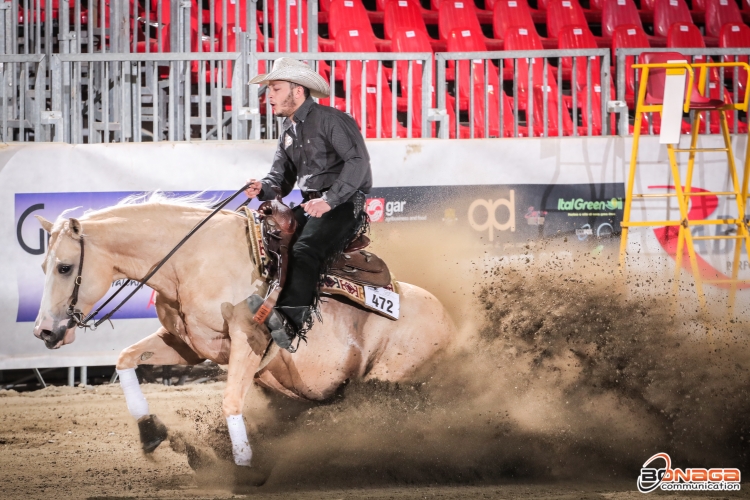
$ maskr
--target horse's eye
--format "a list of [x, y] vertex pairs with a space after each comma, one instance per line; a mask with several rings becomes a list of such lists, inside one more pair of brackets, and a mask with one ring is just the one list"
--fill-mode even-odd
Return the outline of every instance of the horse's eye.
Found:
[[66, 274], [70, 272], [72, 268], [72, 266], [70, 265], [60, 264], [57, 269], [60, 274]]

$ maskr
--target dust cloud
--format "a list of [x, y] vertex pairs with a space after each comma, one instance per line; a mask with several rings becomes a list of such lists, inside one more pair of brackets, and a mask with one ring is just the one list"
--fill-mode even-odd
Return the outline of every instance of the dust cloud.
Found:
[[[522, 480], [634, 480], [644, 461], [659, 451], [671, 454], [674, 467], [747, 467], [749, 431], [744, 419], [750, 408], [748, 358], [749, 324], [717, 313], [713, 319], [700, 317], [688, 278], [681, 285], [682, 308], [674, 308], [669, 269], [618, 275], [616, 245], [595, 243], [577, 247], [557, 238], [544, 244], [532, 243], [477, 248], [462, 237], [441, 240], [440, 245], [414, 245], [429, 234], [393, 232], [374, 240], [384, 245], [376, 250], [394, 268], [409, 271], [398, 278], [431, 289], [450, 310], [459, 327], [454, 348], [411, 383], [351, 382], [325, 404], [298, 404], [270, 394], [245, 411], [258, 470], [264, 472], [264, 488], [272, 490], [302, 487], [355, 487], [397, 484], [480, 484]], [[217, 457], [229, 460], [232, 452], [219, 408], [189, 418], [196, 423], [191, 433]], [[717, 312], [722, 301], [709, 305]], [[402, 251], [419, 247], [421, 253]]]

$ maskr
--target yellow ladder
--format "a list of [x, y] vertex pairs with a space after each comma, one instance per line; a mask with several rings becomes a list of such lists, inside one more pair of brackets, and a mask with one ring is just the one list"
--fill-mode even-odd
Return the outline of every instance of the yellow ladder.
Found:
[[[636, 105], [633, 140], [622, 227], [620, 254], [620, 267], [624, 270], [629, 229], [633, 227], [653, 227], [678, 226], [676, 262], [673, 289], [677, 298], [685, 248], [688, 254], [701, 309], [705, 310], [706, 305], [703, 284], [730, 284], [729, 307], [732, 315], [738, 283], [748, 281], [738, 279], [741, 245], [743, 240], [750, 256], [750, 235], [745, 217], [745, 204], [748, 197], [748, 172], [750, 168], [750, 136], [746, 153], [742, 185], [738, 178], [726, 114], [735, 110], [747, 112], [750, 91], [746, 92], [744, 102], [731, 104], [722, 103], [713, 107], [700, 106], [691, 103], [696, 69], [700, 69], [698, 92], [701, 97], [705, 95], [706, 81], [711, 68], [731, 68], [740, 67], [750, 71], [750, 65], [743, 62], [704, 63], [670, 62], [634, 64], [633, 69], [643, 69]], [[663, 103], [646, 103], [650, 69], [665, 68], [663, 78], [670, 74], [688, 75], [688, 84], [683, 108], [684, 114], [693, 111], [690, 148], [683, 149], [667, 144], [671, 172], [675, 187], [675, 193], [647, 194], [633, 194], [641, 127], [644, 113], [663, 112]], [[691, 192], [696, 152], [726, 152], [733, 190], [721, 192]], [[694, 240], [727, 239], [735, 240], [732, 278], [702, 280], [694, 246]], [[690, 198], [697, 196], [722, 196], [733, 197], [736, 201], [738, 217], [729, 219], [689, 220], [688, 209]], [[678, 204], [681, 220], [631, 221], [631, 209], [633, 198], [661, 198], [675, 197]], [[702, 112], [718, 112], [725, 148], [697, 148]], [[736, 235], [693, 236], [690, 230], [691, 226], [714, 225], [720, 224], [736, 225]], [[676, 153], [689, 153], [684, 188], [682, 183]]]

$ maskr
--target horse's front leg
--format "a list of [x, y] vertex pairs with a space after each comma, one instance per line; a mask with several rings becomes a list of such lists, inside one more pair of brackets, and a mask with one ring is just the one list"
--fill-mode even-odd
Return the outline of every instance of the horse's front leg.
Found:
[[224, 394], [222, 408], [227, 421], [235, 464], [241, 466], [251, 466], [252, 452], [242, 414], [246, 395], [253, 382], [255, 372], [259, 366], [261, 355], [266, 346], [265, 338], [256, 334], [257, 330], [251, 320], [249, 311], [244, 304], [233, 308], [228, 302], [222, 305], [222, 314], [227, 322], [231, 344], [230, 351], [227, 383]]
[[150, 415], [147, 401], [141, 390], [135, 370], [136, 366], [141, 364], [158, 365], [193, 365], [204, 361], [181, 340], [161, 327], [160, 330], [122, 351], [118, 359], [116, 368], [127, 404], [128, 410], [138, 423], [141, 441], [144, 452], [149, 453], [153, 452], [167, 437], [167, 427], [154, 415]]

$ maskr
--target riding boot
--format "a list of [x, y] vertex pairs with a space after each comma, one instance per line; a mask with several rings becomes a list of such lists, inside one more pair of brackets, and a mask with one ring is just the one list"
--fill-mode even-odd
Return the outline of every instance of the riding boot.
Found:
[[[294, 351], [291, 347], [292, 341], [296, 335], [297, 331], [292, 323], [279, 312], [277, 308], [273, 308], [269, 315], [264, 323], [268, 329], [274, 342], [280, 347], [294, 353]], [[247, 304], [251, 312], [255, 314], [264, 302], [263, 298], [256, 294], [254, 294], [247, 298]]]
[[289, 306], [278, 306], [274, 309], [280, 310], [286, 318], [288, 318], [293, 325], [295, 332], [305, 334], [310, 326], [308, 323], [311, 316], [311, 307], [299, 306], [295, 307]]

